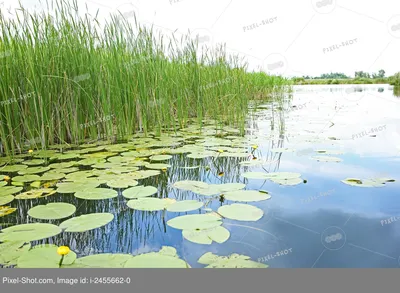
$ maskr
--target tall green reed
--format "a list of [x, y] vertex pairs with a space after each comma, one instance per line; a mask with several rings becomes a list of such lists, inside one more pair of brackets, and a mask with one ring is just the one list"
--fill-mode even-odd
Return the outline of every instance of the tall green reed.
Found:
[[287, 83], [285, 79], [260, 73], [250, 73], [246, 71], [247, 65], [234, 56], [227, 56], [222, 46], [206, 49], [200, 52], [198, 44], [190, 36], [168, 39], [148, 27], [144, 27], [135, 22], [134, 26], [120, 15], [113, 15], [105, 25], [100, 25], [99, 21], [88, 14], [81, 15], [76, 1], [56, 0], [47, 12], [29, 12], [21, 6], [15, 19], [10, 19], [0, 13], [1, 42], [0, 47], [0, 132], [2, 153], [15, 153], [23, 151], [24, 147], [43, 149], [54, 143], [78, 143], [85, 139], [121, 138], [139, 131], [160, 133], [166, 129], [185, 127], [191, 118], [196, 118], [200, 124], [203, 119], [216, 119], [221, 126], [229, 124], [243, 129], [249, 100], [268, 99], [274, 91], [283, 89]]

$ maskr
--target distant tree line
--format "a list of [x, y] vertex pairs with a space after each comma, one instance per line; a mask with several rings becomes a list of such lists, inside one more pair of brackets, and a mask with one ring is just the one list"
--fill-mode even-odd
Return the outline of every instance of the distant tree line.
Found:
[[[301, 78], [306, 79], [348, 79], [352, 78], [343, 73], [337, 72], [332, 72], [330, 73], [326, 73], [322, 74], [319, 76], [314, 77], [307, 75], [306, 75]], [[372, 79], [381, 78], [385, 78], [385, 71], [383, 70], [379, 70], [378, 73], [373, 73], [371, 74], [367, 72], [361, 71], [356, 71], [354, 75], [354, 78], [374, 78]]]

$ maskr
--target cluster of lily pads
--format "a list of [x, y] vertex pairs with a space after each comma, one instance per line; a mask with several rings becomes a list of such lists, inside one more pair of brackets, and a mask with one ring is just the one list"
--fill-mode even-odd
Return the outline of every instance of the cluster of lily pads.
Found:
[[[176, 213], [198, 210], [204, 206], [203, 201], [193, 200], [178, 201], [175, 199], [154, 197], [158, 192], [157, 187], [140, 185], [139, 180], [168, 173], [169, 163], [174, 154], [183, 154], [192, 160], [208, 158], [213, 162], [226, 157], [238, 158], [246, 162], [254, 161], [252, 153], [257, 147], [253, 139], [236, 136], [234, 129], [227, 128], [216, 131], [214, 126], [205, 127], [201, 131], [196, 127], [190, 127], [177, 134], [158, 137], [134, 137], [124, 143], [116, 144], [101, 143], [79, 145], [55, 145], [48, 150], [34, 151], [9, 158], [0, 158], [0, 177], [5, 179], [0, 182], [0, 218], [16, 211], [16, 207], [4, 206], [17, 200], [45, 199], [50, 196], [72, 194], [77, 198], [91, 201], [113, 199], [121, 195], [127, 200], [126, 205], [133, 210], [153, 212], [160, 211]], [[95, 213], [73, 216], [77, 210], [75, 205], [64, 202], [51, 202], [31, 207], [27, 213], [30, 218], [43, 221], [64, 220], [58, 225], [40, 222], [17, 225], [1, 229], [0, 234], [0, 264], [6, 266], [29, 267], [59, 267], [59, 255], [55, 254], [56, 245], [37, 245], [32, 248], [30, 242], [45, 239], [64, 233], [79, 233], [95, 229], [106, 225], [114, 219], [114, 215], [110, 213]], [[213, 242], [222, 243], [229, 239], [231, 233], [222, 226], [224, 218], [243, 221], [256, 221], [263, 216], [263, 210], [247, 204], [234, 203], [219, 208], [215, 213], [210, 209], [204, 208], [205, 214], [186, 215], [171, 219], [166, 223], [171, 227], [182, 230], [183, 238], [195, 243], [209, 244]], [[76, 258], [76, 254], [72, 251], [63, 260], [62, 266], [81, 267], [95, 267], [96, 263], [113, 267], [156, 267], [160, 265], [170, 267], [190, 267], [187, 263], [178, 258], [173, 248], [163, 248], [160, 252], [135, 256], [129, 255], [101, 254]], [[203, 195], [205, 200], [212, 200], [216, 195], [237, 202], [252, 202], [265, 200], [271, 197], [268, 193], [254, 190], [244, 190], [246, 185], [241, 183], [209, 184], [203, 182], [186, 180], [175, 182], [172, 187], [183, 190], [190, 190], [199, 195]], [[267, 266], [250, 261], [248, 256], [233, 255], [228, 257], [215, 258], [208, 263], [211, 267], [220, 266], [236, 266], [263, 267]], [[39, 257], [45, 260], [38, 262]]]

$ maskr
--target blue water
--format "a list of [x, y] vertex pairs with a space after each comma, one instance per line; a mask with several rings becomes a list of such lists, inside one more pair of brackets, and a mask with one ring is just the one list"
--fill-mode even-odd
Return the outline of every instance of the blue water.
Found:
[[[196, 199], [204, 201], [204, 197], [172, 188], [169, 184], [185, 179], [200, 180], [214, 183], [243, 182], [247, 184], [246, 189], [267, 190], [273, 197], [266, 201], [250, 203], [264, 210], [264, 217], [256, 222], [243, 222], [224, 219], [223, 226], [231, 232], [231, 238], [223, 244], [202, 245], [183, 240], [181, 230], [174, 229], [165, 224], [171, 218], [186, 214], [206, 213], [202, 210], [186, 213], [166, 213], [164, 219], [162, 212], [151, 213], [134, 211], [126, 207], [121, 194], [116, 200], [96, 201], [89, 202], [77, 199], [70, 195], [50, 196], [46, 201], [60, 201], [74, 203], [77, 207], [77, 215], [98, 212], [112, 212], [116, 217], [111, 223], [101, 228], [83, 233], [67, 233], [37, 243], [47, 242], [70, 246], [80, 256], [98, 253], [126, 253], [139, 254], [158, 250], [163, 246], [172, 246], [176, 248], [180, 257], [185, 259], [192, 267], [204, 267], [196, 262], [206, 251], [225, 256], [234, 253], [247, 255], [256, 261], [264, 262], [272, 268], [340, 268], [344, 267], [395, 268], [400, 267], [400, 170], [399, 166], [400, 144], [400, 102], [388, 85], [383, 92], [379, 93], [376, 86], [365, 86], [361, 95], [347, 93], [345, 89], [349, 86], [300, 86], [295, 88], [290, 106], [308, 103], [302, 109], [287, 111], [276, 123], [284, 125], [283, 138], [268, 139], [272, 132], [269, 108], [261, 110], [250, 124], [249, 137], [258, 139], [259, 148], [254, 152], [258, 158], [271, 157], [281, 159], [264, 167], [268, 171], [297, 172], [308, 182], [294, 186], [282, 186], [270, 181], [244, 179], [241, 174], [246, 171], [265, 171], [259, 167], [244, 168], [237, 165], [239, 159], [224, 159], [219, 164], [219, 170], [225, 172], [224, 176], [217, 177], [215, 165], [210, 172], [194, 170], [184, 170], [174, 167], [185, 161], [184, 156], [175, 156], [172, 162], [173, 167], [160, 177], [140, 180], [139, 184], [159, 186], [159, 196], [181, 199]], [[363, 188], [346, 185], [340, 181], [348, 177], [363, 178], [389, 177], [397, 180], [380, 188]], [[342, 150], [345, 154], [332, 156], [342, 158], [342, 162], [319, 162], [309, 158], [314, 154], [299, 154], [298, 150], [308, 149]], [[15, 200], [11, 205], [19, 208], [17, 217], [2, 218], [10, 222], [21, 223], [34, 222], [26, 215], [28, 209], [44, 200], [19, 202]], [[385, 124], [385, 130], [373, 133], [376, 137], [365, 136], [355, 139], [355, 135], [365, 130], [376, 128]], [[270, 153], [272, 147], [296, 148], [296, 152]], [[232, 203], [214, 200], [209, 207], [216, 211], [220, 205]], [[196, 164], [210, 164], [210, 160], [197, 160]], [[315, 137], [314, 142], [308, 142], [306, 137]], [[338, 140], [331, 140], [327, 138], [334, 137]]]

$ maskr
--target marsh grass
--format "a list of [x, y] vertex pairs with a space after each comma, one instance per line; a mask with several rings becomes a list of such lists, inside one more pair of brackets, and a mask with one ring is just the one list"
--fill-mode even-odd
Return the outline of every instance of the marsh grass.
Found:
[[272, 93], [285, 87], [287, 81], [279, 77], [271, 77], [263, 73], [246, 72], [246, 65], [234, 56], [227, 56], [222, 46], [200, 51], [197, 43], [187, 37], [166, 40], [162, 35], [156, 35], [152, 29], [138, 24], [133, 25], [118, 15], [113, 15], [105, 25], [101, 25], [96, 18], [86, 13], [80, 17], [76, 0], [71, 1], [59, 0], [47, 6], [50, 12], [29, 12], [21, 6], [13, 20], [0, 13], [1, 42], [0, 47], [0, 116], [1, 153], [20, 153], [28, 148], [45, 149], [48, 145], [68, 143], [77, 144], [86, 139], [100, 139], [104, 137], [121, 138], [139, 131], [146, 133], [153, 131], [160, 133], [164, 130], [185, 127], [190, 119], [195, 118], [200, 125], [203, 119], [216, 119], [220, 126], [227, 125], [243, 129], [249, 101], [253, 99], [270, 99]]

